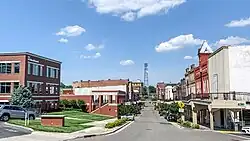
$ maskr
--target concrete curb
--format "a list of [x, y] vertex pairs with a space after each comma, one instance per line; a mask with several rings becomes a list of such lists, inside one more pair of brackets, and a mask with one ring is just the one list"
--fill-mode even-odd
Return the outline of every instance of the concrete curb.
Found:
[[224, 134], [243, 134], [241, 132], [237, 131], [224, 131], [214, 130], [214, 132], [218, 132]]
[[5, 125], [19, 128], [27, 130], [31, 132], [35, 131], [31, 128], [22, 126], [9, 123], [5, 122], [4, 123]]
[[176, 127], [180, 129], [181, 129], [185, 128], [177, 123], [173, 122], [172, 122], [168, 122], [171, 124]]
[[81, 136], [79, 136], [72, 138], [64, 140], [62, 141], [66, 141], [82, 138], [88, 138], [98, 136], [103, 136], [115, 133], [116, 132], [123, 129], [124, 128], [128, 125], [133, 123], [134, 121], [130, 122], [128, 122], [123, 125], [112, 131], [107, 132], [103, 133], [93, 134], [89, 134]]
[[196, 131], [212, 131], [212, 130], [205, 128], [203, 128], [197, 129], [184, 127], [178, 124], [179, 123], [172, 122], [168, 122], [171, 124], [176, 127], [180, 129], [184, 129], [185, 128], [190, 129]]

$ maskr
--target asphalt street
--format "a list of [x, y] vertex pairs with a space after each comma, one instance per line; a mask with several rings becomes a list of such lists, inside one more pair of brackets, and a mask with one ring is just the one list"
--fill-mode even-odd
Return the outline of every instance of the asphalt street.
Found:
[[19, 136], [28, 134], [32, 133], [30, 131], [16, 127], [9, 126], [4, 124], [4, 123], [0, 121], [0, 139], [5, 138], [16, 136]]
[[153, 106], [149, 104], [147, 108], [146, 106], [143, 111], [141, 116], [135, 120], [135, 122], [123, 130], [115, 134], [114, 134], [107, 136], [103, 136], [88, 138], [81, 138], [73, 140], [71, 141], [240, 141], [247, 140], [241, 138], [215, 132], [209, 131], [208, 130], [204, 131], [189, 129], [185, 128], [181, 129], [177, 127], [172, 125], [165, 120], [159, 116], [157, 112], [153, 110]]

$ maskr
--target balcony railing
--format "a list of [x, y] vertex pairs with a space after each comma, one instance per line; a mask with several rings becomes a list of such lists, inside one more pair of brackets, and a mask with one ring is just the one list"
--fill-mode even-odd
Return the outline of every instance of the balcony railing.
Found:
[[227, 93], [206, 93], [200, 94], [202, 93], [196, 94], [190, 94], [187, 96], [182, 98], [182, 100], [186, 100], [186, 101], [194, 99], [201, 100], [229, 100], [246, 101], [250, 101], [250, 93], [248, 92], [231, 92]]

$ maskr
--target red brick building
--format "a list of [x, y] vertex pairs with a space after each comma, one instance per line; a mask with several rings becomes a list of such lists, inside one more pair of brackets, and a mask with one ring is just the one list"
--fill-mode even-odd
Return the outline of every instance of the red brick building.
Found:
[[204, 42], [201, 47], [201, 48], [198, 49], [199, 64], [198, 65], [195, 69], [194, 71], [195, 75], [195, 82], [196, 92], [197, 96], [206, 97], [208, 96], [209, 90], [209, 85], [208, 68], [208, 58], [209, 56], [212, 52], [212, 50], [207, 43], [208, 42]]
[[[73, 82], [73, 89], [67, 89], [63, 90], [62, 95], [61, 93], [60, 99], [76, 100], [79, 99], [84, 100], [87, 105], [88, 112], [93, 113], [108, 115], [116, 117], [118, 113], [117, 108], [118, 104], [121, 104], [131, 100], [128, 99], [130, 98], [129, 94], [133, 94], [132, 88], [130, 84], [130, 81], [126, 79], [114, 80], [110, 80], [109, 78], [109, 80], [85, 81]], [[131, 96], [132, 98], [135, 96]]]
[[30, 53], [26, 52], [22, 53], [0, 53], [0, 104], [9, 103], [10, 95], [14, 89], [20, 86], [25, 86], [29, 87], [33, 95], [33, 97], [38, 106], [43, 110], [49, 110], [52, 108], [57, 108], [59, 98], [60, 86], [59, 87], [60, 81], [60, 74], [61, 62], [51, 59]]
[[165, 90], [166, 92], [165, 87], [165, 83], [163, 82], [158, 82], [156, 86], [156, 91], [157, 99], [161, 100], [165, 100]]

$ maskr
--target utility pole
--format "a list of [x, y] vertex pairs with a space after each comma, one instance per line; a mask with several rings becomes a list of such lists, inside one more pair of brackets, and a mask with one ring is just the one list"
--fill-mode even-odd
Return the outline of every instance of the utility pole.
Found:
[[148, 77], [148, 63], [144, 63], [144, 85], [147, 89], [147, 94], [149, 97], [149, 90]]

